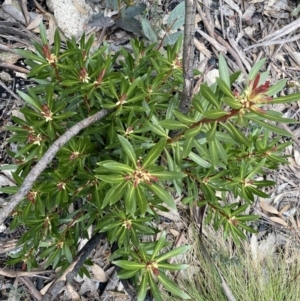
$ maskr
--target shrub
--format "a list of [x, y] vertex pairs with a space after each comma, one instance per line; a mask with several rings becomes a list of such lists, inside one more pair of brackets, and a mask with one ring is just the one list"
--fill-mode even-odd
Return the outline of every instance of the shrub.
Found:
[[[164, 232], [157, 242], [145, 241], [144, 236], [159, 233], [154, 224], [160, 219], [155, 210], [168, 210], [176, 207], [174, 196], [185, 195], [181, 202], [186, 205], [207, 206], [206, 223], [212, 223], [216, 230], [223, 226], [225, 236], [231, 235], [236, 243], [245, 237], [244, 230], [254, 232], [248, 223], [259, 217], [244, 213], [254, 200], [255, 195], [262, 197], [269, 196], [261, 188], [275, 184], [260, 178], [264, 168], [274, 169], [286, 160], [282, 153], [289, 142], [281, 143], [281, 137], [291, 135], [277, 126], [273, 122], [295, 123], [278, 112], [264, 109], [262, 105], [295, 101], [299, 94], [271, 98], [283, 89], [286, 83], [284, 79], [273, 86], [265, 81], [268, 75], [258, 73], [266, 60], [261, 60], [254, 65], [241, 92], [231, 90], [239, 76], [239, 72], [230, 75], [224, 57], [219, 58], [219, 77], [213, 85], [202, 84], [199, 92], [194, 96], [188, 115], [178, 110], [183, 82], [181, 62], [178, 55], [182, 40], [168, 47], [165, 56], [152, 45], [146, 47], [143, 42], [136, 40], [131, 41], [132, 53], [122, 50], [114, 54], [109, 54], [107, 47], [102, 47], [94, 53], [90, 51], [93, 41], [92, 37], [88, 39], [83, 35], [78, 46], [74, 39], [66, 41], [66, 49], [62, 51], [58, 32], [56, 32], [54, 46], [50, 47], [47, 42], [45, 28], [41, 27], [42, 45], [34, 43], [36, 53], [18, 50], [31, 68], [29, 76], [37, 83], [36, 87], [28, 89], [28, 94], [18, 92], [27, 104], [20, 110], [25, 118], [12, 117], [15, 125], [7, 128], [14, 133], [9, 141], [17, 144], [17, 152], [11, 154], [15, 161], [13, 176], [17, 186], [2, 188], [2, 192], [15, 193], [30, 171], [44, 155], [48, 148], [72, 126], [102, 110], [102, 117], [69, 140], [54, 156], [53, 160], [41, 173], [25, 199], [14, 209], [11, 229], [23, 225], [26, 229], [20, 240], [23, 248], [9, 260], [9, 264], [20, 262], [29, 269], [36, 267], [39, 261], [46, 260], [45, 266], [60, 267], [65, 270], [72, 261], [78, 240], [82, 237], [88, 237], [88, 227], [93, 226], [93, 232], [105, 232], [110, 243], [117, 243], [118, 248], [112, 255], [113, 263], [121, 268], [119, 278], [133, 278], [138, 288], [139, 300], [143, 300], [149, 286], [156, 300], [161, 300], [157, 280], [173, 294], [183, 299], [190, 298], [166, 277], [165, 271], [185, 269], [186, 264], [169, 264], [167, 260], [188, 250], [189, 246], [182, 246], [167, 252], [161, 252], [169, 245]], [[229, 193], [241, 200], [232, 204], [226, 199]], [[80, 273], [88, 272], [83, 268]]]

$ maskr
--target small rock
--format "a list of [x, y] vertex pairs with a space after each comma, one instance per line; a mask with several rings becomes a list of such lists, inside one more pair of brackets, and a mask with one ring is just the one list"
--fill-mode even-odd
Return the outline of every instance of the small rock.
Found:
[[4, 71], [0, 72], [0, 79], [5, 82], [11, 82], [12, 80], [12, 78], [9, 73], [8, 73]]
[[93, 13], [92, 7], [83, 0], [47, 0], [47, 5], [53, 12], [58, 26], [67, 38], [75, 37], [77, 40], [81, 36], [84, 31], [84, 27], [87, 23], [88, 20]]

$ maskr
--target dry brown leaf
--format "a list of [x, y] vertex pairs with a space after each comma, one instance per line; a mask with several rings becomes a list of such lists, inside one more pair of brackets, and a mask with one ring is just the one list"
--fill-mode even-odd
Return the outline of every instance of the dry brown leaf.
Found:
[[29, 24], [27, 27], [28, 30], [31, 30], [37, 27], [39, 27], [40, 24], [43, 19], [43, 15], [41, 14], [39, 15], [31, 22]]
[[91, 270], [94, 276], [93, 278], [98, 281], [101, 282], [107, 282], [107, 280], [108, 280], [106, 275], [103, 269], [98, 265], [94, 263], [92, 267], [91, 266]]
[[80, 301], [81, 299], [80, 295], [79, 295], [71, 284], [67, 284], [66, 286], [67, 290], [65, 292], [68, 298], [70, 298], [72, 300], [76, 301]]
[[279, 217], [269, 217], [270, 220], [274, 222], [282, 225], [286, 227], [288, 227], [288, 223], [286, 221]]
[[295, 162], [296, 162], [299, 167], [300, 165], [300, 152], [296, 149], [294, 149], [294, 154]]
[[290, 206], [288, 203], [287, 205], [286, 205], [280, 210], [279, 214], [280, 216], [285, 213], [285, 212], [289, 210]]
[[262, 209], [266, 212], [274, 214], [278, 214], [277, 215], [279, 214], [278, 210], [274, 207], [268, 204], [262, 200], [260, 200], [260, 205]]
[[174, 229], [169, 229], [170, 233], [175, 237], [178, 237], [180, 234], [180, 232]]

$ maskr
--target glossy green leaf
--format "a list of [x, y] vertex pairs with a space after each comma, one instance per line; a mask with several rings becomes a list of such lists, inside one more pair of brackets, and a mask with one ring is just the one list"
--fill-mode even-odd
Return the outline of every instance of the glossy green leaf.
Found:
[[175, 264], [163, 263], [159, 263], [159, 269], [175, 271], [178, 270], [182, 270], [187, 268], [190, 266], [187, 264]]
[[287, 80], [285, 79], [282, 80], [278, 82], [274, 85], [272, 86], [268, 89], [267, 94], [268, 96], [272, 96], [280, 92], [285, 88]]
[[231, 97], [223, 97], [222, 100], [225, 104], [229, 106], [233, 109], [240, 109], [242, 105], [241, 104], [240, 102], [239, 102], [235, 99]]
[[[144, 215], [146, 213], [148, 205], [148, 203], [146, 199], [144, 190], [139, 184], [136, 188], [135, 186], [135, 193], [137, 205], [140, 210], [142, 215]], [[151, 186], [150, 184], [149, 186]]]
[[208, 118], [206, 119], [211, 119], [213, 120], [218, 119], [222, 117], [230, 114], [230, 113], [225, 111], [221, 109], [213, 109], [211, 110], [207, 110], [204, 114], [203, 112], [203, 117]]
[[135, 167], [137, 163], [137, 160], [135, 152], [133, 147], [127, 139], [120, 135], [118, 135], [118, 138], [121, 144], [124, 151], [130, 160], [132, 162]]
[[299, 101], [300, 97], [300, 93], [292, 93], [294, 94], [290, 94], [285, 96], [274, 98], [273, 100], [269, 101], [265, 101], [265, 103], [273, 104], [284, 103]]
[[228, 85], [220, 78], [216, 78], [216, 83], [217, 81], [218, 86], [225, 95], [234, 99], [234, 96]]
[[244, 134], [240, 131], [229, 121], [225, 122], [227, 123], [222, 123], [222, 125], [227, 131], [230, 136], [238, 142], [245, 145], [249, 145], [250, 142], [249, 141]]
[[17, 92], [24, 101], [34, 108], [39, 112], [43, 111], [42, 110], [41, 103], [39, 101], [35, 100], [32, 98], [27, 94], [23, 92], [18, 90]]
[[188, 130], [186, 130], [184, 136], [186, 137], [184, 138], [189, 138], [194, 137], [201, 131], [202, 127], [201, 123], [199, 126], [197, 126], [193, 127]]
[[175, 257], [186, 252], [187, 251], [191, 248], [191, 246], [185, 245], [186, 246], [181, 246], [174, 249], [155, 258], [155, 261], [159, 263], [160, 262], [164, 261], [173, 257]]
[[210, 124], [210, 128], [207, 133], [206, 136], [206, 140], [209, 141], [213, 141], [215, 139], [217, 126], [217, 122], [213, 122], [211, 123]]
[[124, 172], [130, 174], [134, 172], [134, 169], [131, 167], [127, 165], [121, 163], [115, 162], [107, 162], [109, 163], [104, 163], [103, 166], [104, 167], [109, 170], [115, 173], [122, 173]]
[[204, 98], [210, 102], [215, 108], [220, 108], [220, 104], [218, 99], [214, 93], [212, 91], [206, 84], [202, 84], [200, 90], [200, 91]]
[[166, 144], [167, 139], [161, 139], [160, 141], [153, 146], [149, 152], [146, 157], [143, 161], [143, 167], [146, 169], [153, 164], [154, 164], [161, 154]]
[[126, 214], [131, 213], [133, 216], [136, 209], [136, 192], [135, 194], [136, 189], [133, 184], [129, 184], [127, 188], [127, 191], [125, 195], [125, 204]]
[[150, 289], [155, 301], [163, 301], [163, 300], [161, 296], [161, 291], [150, 274], [149, 277], [148, 282], [149, 280]]
[[166, 240], [166, 233], [167, 232], [163, 231], [158, 241], [156, 242], [155, 247], [152, 254], [151, 259], [152, 261], [156, 259], [155, 258], [159, 252], [164, 247]]
[[155, 195], [169, 206], [174, 209], [176, 209], [176, 205], [174, 200], [173, 198], [168, 191], [156, 184], [151, 184], [153, 185], [148, 185], [148, 187]]
[[102, 209], [106, 207], [109, 204], [113, 204], [120, 200], [123, 194], [128, 183], [127, 181], [116, 185], [112, 186], [106, 194], [101, 207]]
[[185, 158], [189, 155], [193, 147], [195, 138], [192, 136], [193, 137], [188, 137], [185, 141], [183, 148], [183, 150], [182, 157]]
[[247, 83], [249, 83], [250, 80], [254, 80], [256, 76], [259, 72], [263, 65], [265, 64], [266, 58], [264, 58], [256, 62], [253, 66], [250, 71], [247, 79]]
[[198, 155], [193, 152], [190, 152], [188, 156], [190, 159], [200, 166], [205, 167], [203, 168], [207, 168], [211, 167], [211, 163], [208, 162], [202, 158]]
[[[277, 126], [272, 125], [268, 123], [255, 118], [251, 118], [251, 120], [265, 128], [275, 133], [277, 133], [283, 136], [292, 137], [293, 137], [293, 134], [286, 131], [282, 129]], [[247, 117], [246, 115], [245, 117]]]
[[220, 77], [224, 82], [229, 89], [230, 87], [230, 79], [228, 67], [225, 59], [223, 55], [221, 53], [219, 56], [219, 73]]
[[187, 176], [184, 173], [171, 171], [153, 172], [150, 171], [150, 173], [151, 175], [156, 177], [160, 180], [174, 180], [181, 179]]
[[112, 184], [116, 184], [126, 181], [123, 175], [97, 175], [96, 173], [95, 177], [100, 179], [105, 182]]
[[183, 299], [192, 299], [186, 293], [185, 294], [181, 288], [180, 288], [173, 282], [162, 272], [157, 276], [157, 278], [162, 285], [169, 291], [173, 294]]
[[190, 125], [196, 122], [193, 118], [189, 117], [184, 114], [183, 115], [180, 111], [174, 110], [173, 112], [175, 116], [181, 123], [185, 124]]
[[175, 120], [170, 120], [170, 119], [168, 120], [166, 119], [161, 121], [160, 120], [159, 125], [162, 127], [166, 129], [173, 130], [177, 130], [181, 129], [188, 128], [187, 125], [184, 124], [180, 122]]
[[141, 263], [132, 261], [124, 260], [116, 260], [118, 261], [113, 261], [112, 264], [116, 265], [126, 270], [137, 270], [142, 269], [146, 267], [145, 263]]
[[136, 270], [122, 270], [118, 272], [118, 278], [121, 279], [127, 279], [131, 278], [137, 274], [139, 273], [139, 269], [134, 269]]
[[138, 292], [138, 296], [137, 301], [144, 301], [146, 296], [147, 290], [148, 280], [149, 276], [148, 272], [147, 272], [143, 274], [141, 282], [139, 285]]

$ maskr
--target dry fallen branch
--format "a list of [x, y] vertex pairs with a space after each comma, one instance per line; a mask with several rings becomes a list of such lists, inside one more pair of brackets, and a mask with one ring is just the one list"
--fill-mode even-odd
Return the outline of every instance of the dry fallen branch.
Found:
[[102, 119], [107, 115], [109, 111], [104, 109], [95, 114], [79, 122], [72, 127], [68, 130], [60, 137], [59, 137], [47, 151], [42, 158], [32, 169], [25, 179], [23, 183], [18, 191], [11, 199], [2, 209], [0, 213], [0, 226], [22, 200], [29, 192], [38, 177], [52, 160], [61, 147], [67, 143], [71, 138], [78, 134], [81, 130], [98, 121]]

